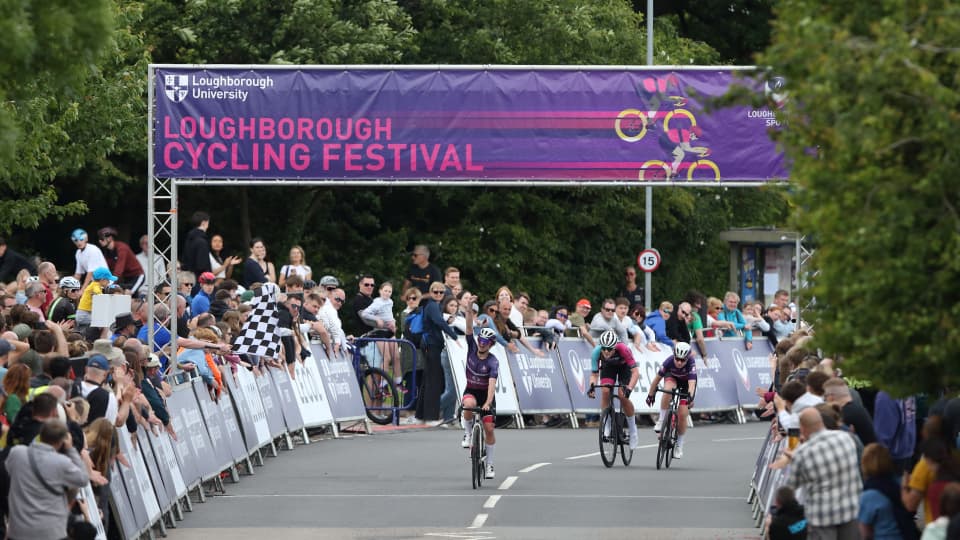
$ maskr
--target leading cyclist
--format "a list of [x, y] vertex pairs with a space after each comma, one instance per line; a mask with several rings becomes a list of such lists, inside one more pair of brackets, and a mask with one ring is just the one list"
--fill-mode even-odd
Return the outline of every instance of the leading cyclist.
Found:
[[[466, 359], [466, 387], [461, 401], [463, 408], [476, 408], [478, 403], [482, 403], [481, 408], [490, 413], [482, 417], [486, 441], [486, 462], [485, 479], [495, 479], [494, 462], [495, 441], [494, 429], [496, 385], [498, 374], [499, 360], [489, 351], [496, 341], [496, 332], [491, 328], [481, 328], [475, 341], [473, 333], [473, 311], [469, 309], [466, 312], [466, 338], [468, 347]], [[472, 412], [464, 410], [462, 423], [464, 430], [464, 436], [461, 444], [462, 448], [469, 448], [474, 416]]]
[[[676, 448], [674, 450], [674, 458], [682, 458], [682, 450], [683, 440], [687, 427], [687, 418], [693, 403], [697, 380], [695, 359], [690, 355], [690, 344], [678, 340], [674, 346], [674, 354], [665, 360], [651, 383], [646, 402], [649, 407], [655, 403], [655, 394], [659, 383], [663, 378], [665, 390], [679, 389], [680, 392], [685, 392], [689, 396], [686, 401], [686, 405], [681, 404], [677, 426], [678, 435]], [[660, 416], [654, 428], [655, 432], [660, 433], [672, 395], [664, 393], [661, 400], [660, 411]]]
[[[613, 384], [616, 380], [622, 385], [619, 389], [622, 411], [626, 416], [629, 430], [630, 448], [635, 449], [638, 443], [638, 435], [635, 420], [635, 412], [634, 407], [629, 397], [639, 378], [639, 370], [628, 346], [619, 340], [615, 331], [607, 330], [598, 337], [598, 344], [594, 349], [591, 356], [591, 371], [589, 397], [594, 398], [594, 387], [597, 383], [598, 373], [600, 380], [600, 384]], [[602, 410], [610, 405], [610, 388], [602, 388], [601, 403]], [[602, 359], [602, 367], [598, 365]]]

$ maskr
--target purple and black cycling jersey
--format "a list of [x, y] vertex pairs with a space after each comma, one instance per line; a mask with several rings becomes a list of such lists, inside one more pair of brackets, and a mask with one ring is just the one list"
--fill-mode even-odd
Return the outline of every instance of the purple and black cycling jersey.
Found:
[[477, 354], [477, 345], [473, 335], [467, 335], [468, 352], [466, 358], [466, 380], [468, 389], [478, 389], [487, 390], [489, 385], [489, 380], [498, 378], [499, 361], [491, 352], [485, 360], [480, 360]]
[[663, 363], [658, 371], [658, 375], [664, 378], [672, 378], [676, 380], [697, 380], [696, 369], [696, 364], [694, 359], [689, 357], [685, 363], [681, 366], [676, 365], [673, 355], [670, 355]]

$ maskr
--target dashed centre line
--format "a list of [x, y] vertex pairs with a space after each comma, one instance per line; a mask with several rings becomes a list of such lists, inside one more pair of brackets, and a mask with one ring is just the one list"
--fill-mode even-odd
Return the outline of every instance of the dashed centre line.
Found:
[[485, 509], [493, 509], [502, 496], [499, 495], [491, 495], [484, 504], [483, 507]]
[[519, 478], [515, 476], [508, 476], [504, 481], [498, 488], [498, 490], [508, 490], [516, 481]]
[[548, 462], [544, 462], [542, 463], [538, 463], [527, 467], [518, 471], [521, 473], [525, 473], [533, 471], [537, 469], [552, 464]]
[[488, 516], [485, 512], [477, 515], [471, 525], [466, 528], [471, 529], [481, 528], [485, 522]]

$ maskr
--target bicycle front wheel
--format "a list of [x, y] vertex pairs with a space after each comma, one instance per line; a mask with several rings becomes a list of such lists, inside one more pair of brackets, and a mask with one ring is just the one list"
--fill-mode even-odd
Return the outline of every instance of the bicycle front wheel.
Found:
[[622, 412], [617, 414], [620, 434], [619, 441], [619, 446], [621, 458], [624, 466], [629, 466], [632, 460], [633, 454], [633, 450], [630, 446], [629, 431], [626, 415]]
[[661, 429], [657, 453], [657, 459], [656, 463], [658, 471], [665, 464], [668, 453], [672, 452], [672, 448], [670, 448], [670, 417], [671, 413], [669, 410], [666, 415], [662, 418]]
[[[482, 457], [482, 436], [481, 431], [482, 427], [475, 425], [472, 432], [471, 449], [471, 461], [473, 485], [473, 489], [477, 489], [481, 486], [483, 477], [485, 473]], [[479, 417], [476, 421], [480, 422]]]
[[400, 407], [400, 400], [393, 380], [383, 369], [368, 367], [364, 372], [361, 384], [361, 391], [368, 418], [375, 423], [381, 425], [388, 425], [393, 419], [394, 407]]
[[614, 413], [612, 408], [606, 408], [602, 413], [598, 430], [600, 450], [600, 455], [605, 466], [609, 468], [614, 464], [616, 457], [619, 436]]
[[668, 413], [667, 424], [669, 426], [669, 430], [664, 438], [667, 442], [667, 449], [665, 457], [665, 464], [667, 468], [669, 468], [673, 459], [673, 453], [676, 445], [677, 431], [677, 413], [671, 409]]

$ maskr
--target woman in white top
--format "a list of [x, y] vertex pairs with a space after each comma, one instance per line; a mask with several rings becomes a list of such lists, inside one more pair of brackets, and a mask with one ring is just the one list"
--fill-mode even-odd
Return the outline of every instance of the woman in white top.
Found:
[[[381, 284], [378, 297], [374, 298], [370, 305], [360, 313], [361, 319], [372, 326], [376, 326], [377, 330], [368, 333], [366, 337], [383, 338], [394, 338], [396, 333], [396, 322], [393, 311], [392, 288], [392, 282], [386, 281]], [[377, 342], [377, 346], [384, 360], [384, 370], [388, 372], [392, 369], [395, 384], [400, 385], [403, 380], [403, 375], [400, 357], [396, 344], [388, 342]]]
[[282, 266], [280, 270], [279, 283], [281, 287], [285, 286], [286, 279], [291, 275], [298, 275], [306, 282], [312, 278], [312, 269], [305, 262], [305, 253], [302, 247], [298, 245], [291, 246], [289, 254], [289, 264]]
[[242, 263], [243, 259], [238, 256], [229, 256], [224, 257], [222, 253], [224, 243], [221, 235], [215, 234], [210, 239], [210, 251], [209, 255], [212, 272], [217, 278], [222, 279], [231, 278], [233, 267]]

